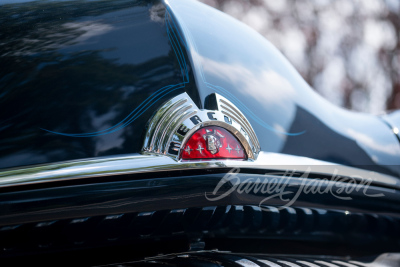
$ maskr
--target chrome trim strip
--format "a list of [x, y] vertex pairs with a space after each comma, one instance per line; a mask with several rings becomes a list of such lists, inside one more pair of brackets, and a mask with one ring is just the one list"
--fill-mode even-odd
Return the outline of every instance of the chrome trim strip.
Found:
[[395, 177], [365, 170], [326, 162], [303, 157], [274, 153], [261, 152], [257, 160], [253, 162], [247, 161], [225, 160], [218, 160], [178, 162], [167, 156], [157, 155], [149, 155], [135, 154], [126, 156], [114, 157], [109, 157], [65, 162], [8, 170], [4, 170], [0, 172], [0, 188], [31, 184], [78, 179], [92, 178], [127, 174], [133, 174], [181, 170], [193, 170], [227, 168], [244, 168], [265, 170], [269, 172], [277, 172], [296, 171], [301, 173], [309, 171], [314, 174], [332, 177], [334, 175], [339, 175], [345, 177], [353, 177], [357, 180], [368, 181], [367, 179], [372, 179], [376, 184], [393, 188], [400, 189], [400, 180]]

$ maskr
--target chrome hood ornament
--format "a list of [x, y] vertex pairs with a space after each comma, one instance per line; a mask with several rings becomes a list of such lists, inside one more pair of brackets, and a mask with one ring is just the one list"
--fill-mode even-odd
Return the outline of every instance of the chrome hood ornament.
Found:
[[[243, 147], [248, 160], [256, 160], [260, 150], [260, 146], [256, 135], [248, 120], [236, 106], [228, 100], [220, 95], [215, 93], [208, 97], [209, 106], [214, 110], [200, 110], [190, 97], [185, 92], [168, 101], [162, 106], [158, 110], [148, 123], [142, 152], [146, 154], [156, 154], [169, 156], [177, 161], [181, 159], [182, 150], [187, 149], [189, 152], [196, 148], [184, 147], [191, 136], [199, 129], [210, 126], [217, 126], [225, 129], [238, 139], [238, 140]], [[206, 129], [206, 133], [202, 136], [206, 142], [205, 150], [209, 151], [212, 154], [216, 154], [222, 146], [221, 141], [225, 136], [217, 131], [213, 131]]]

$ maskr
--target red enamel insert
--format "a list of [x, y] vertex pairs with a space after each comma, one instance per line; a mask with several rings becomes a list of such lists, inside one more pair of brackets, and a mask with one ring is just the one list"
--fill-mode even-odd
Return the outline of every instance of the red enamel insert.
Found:
[[228, 131], [223, 128], [216, 126], [208, 126], [200, 129], [195, 132], [184, 146], [181, 154], [182, 159], [186, 160], [195, 159], [246, 159], [246, 155], [242, 146], [236, 137]]

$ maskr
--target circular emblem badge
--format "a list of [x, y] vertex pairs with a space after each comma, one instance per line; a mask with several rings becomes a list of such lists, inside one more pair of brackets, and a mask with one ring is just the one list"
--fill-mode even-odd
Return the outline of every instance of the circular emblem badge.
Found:
[[255, 160], [260, 150], [259, 142], [252, 127], [244, 115], [229, 100], [215, 93], [208, 97], [208, 106], [213, 109], [207, 109], [199, 110], [196, 105], [185, 92], [175, 97], [163, 105], [149, 121], [143, 147], [143, 153], [162, 154], [178, 160], [221, 159], [244, 159]]

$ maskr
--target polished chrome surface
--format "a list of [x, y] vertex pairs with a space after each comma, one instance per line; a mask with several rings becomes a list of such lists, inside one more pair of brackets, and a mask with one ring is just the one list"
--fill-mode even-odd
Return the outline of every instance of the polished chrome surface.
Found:
[[[150, 120], [146, 134], [143, 147], [143, 151], [156, 154], [168, 154], [167, 146], [170, 142], [170, 138], [172, 138], [172, 134], [176, 132], [178, 126], [189, 117], [196, 114], [198, 111], [195, 104], [186, 93], [184, 93], [170, 100], [163, 105]], [[174, 141], [179, 142], [179, 136], [177, 135]], [[174, 150], [179, 148], [177, 146]]]
[[225, 115], [231, 118], [237, 122], [241, 125], [241, 132], [243, 132], [246, 138], [251, 145], [251, 149], [254, 154], [258, 154], [261, 149], [258, 139], [250, 123], [239, 109], [231, 102], [215, 92], [216, 102], [217, 100], [218, 110], [220, 111]]
[[194, 132], [201, 128], [209, 126], [219, 126], [224, 128], [231, 132], [240, 142], [243, 146], [249, 160], [256, 160], [260, 150], [260, 146], [256, 135], [252, 127], [249, 122], [243, 114], [235, 105], [225, 98], [217, 94], [212, 94], [210, 99], [211, 105], [215, 108], [212, 110], [204, 109], [200, 110], [187, 93], [183, 93], [168, 101], [160, 107], [153, 117], [149, 120], [143, 147], [143, 152], [151, 154], [165, 155], [170, 157], [175, 160], [179, 160], [184, 146]]
[[0, 173], [0, 188], [20, 185], [88, 178], [92, 178], [117, 175], [182, 170], [197, 170], [227, 168], [242, 168], [260, 170], [265, 170], [269, 173], [276, 171], [282, 173], [294, 171], [301, 173], [308, 173], [332, 177], [352, 177], [357, 180], [364, 181], [372, 181], [376, 184], [388, 187], [400, 189], [400, 182], [397, 178], [379, 173], [351, 167], [321, 161], [303, 157], [274, 153], [260, 152], [257, 160], [253, 161], [221, 160], [202, 160], [186, 162], [178, 162], [170, 157], [161, 155], [145, 155], [135, 154], [127, 156], [115, 157], [109, 157], [76, 161], [64, 162], [19, 169], [7, 170]]

